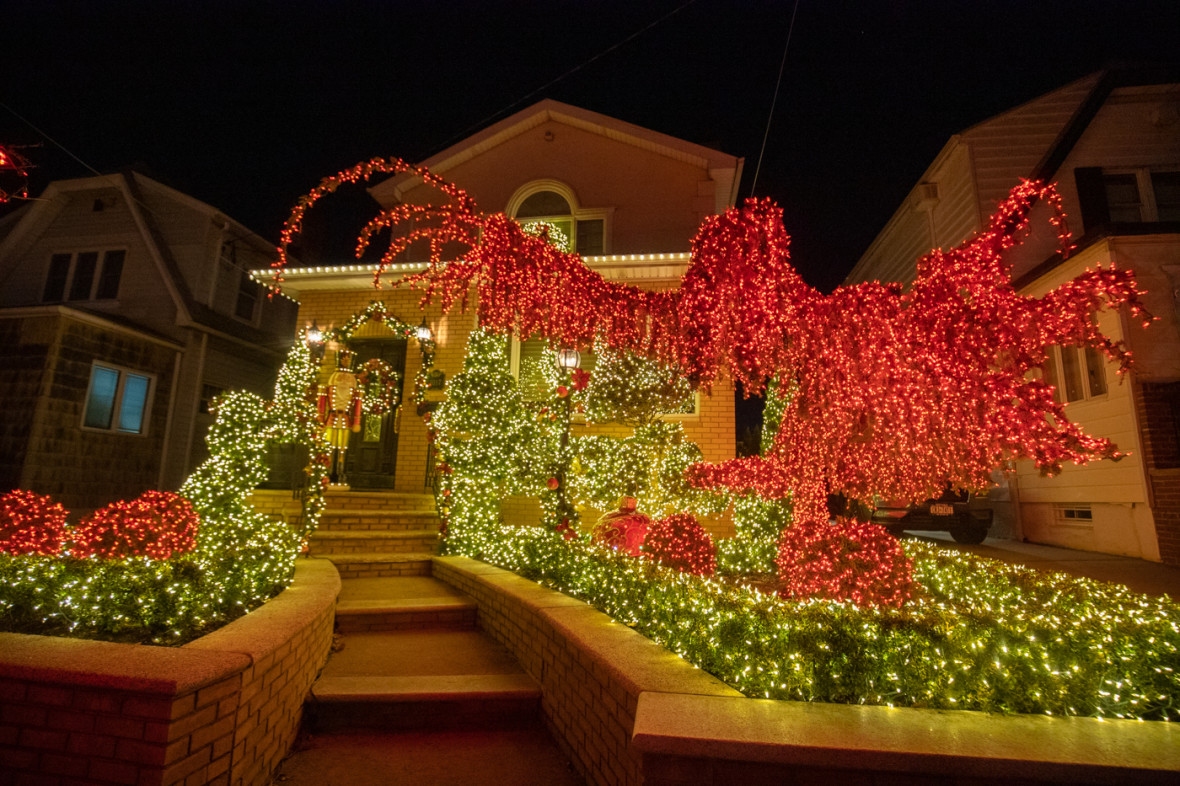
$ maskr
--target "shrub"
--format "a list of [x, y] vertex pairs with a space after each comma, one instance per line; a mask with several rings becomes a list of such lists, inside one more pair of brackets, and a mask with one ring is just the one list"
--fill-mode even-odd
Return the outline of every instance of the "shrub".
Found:
[[172, 492], [147, 491], [132, 501], [117, 501], [83, 519], [68, 535], [70, 556], [81, 557], [94, 556], [111, 559], [144, 556], [159, 560], [165, 560], [193, 549], [198, 525], [198, 518], [191, 504], [185, 499]]
[[53, 555], [59, 553], [67, 514], [64, 508], [49, 497], [25, 490], [13, 490], [0, 497], [0, 551], [17, 555]]
[[913, 588], [912, 564], [897, 540], [879, 525], [838, 518], [835, 524], [809, 522], [785, 528], [780, 536], [777, 563], [781, 585], [780, 594], [787, 598], [802, 599], [814, 598], [847, 601], [863, 606], [899, 607], [911, 597]]
[[649, 531], [644, 547], [645, 554], [668, 567], [701, 576], [712, 576], [716, 569], [716, 549], [712, 538], [692, 514], [678, 513], [657, 521]]

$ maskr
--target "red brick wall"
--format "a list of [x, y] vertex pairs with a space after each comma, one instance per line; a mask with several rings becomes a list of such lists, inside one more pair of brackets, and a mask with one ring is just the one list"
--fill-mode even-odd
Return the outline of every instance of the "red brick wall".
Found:
[[253, 613], [181, 648], [153, 647], [16, 634], [0, 634], [0, 781], [67, 786], [81, 781], [103, 784], [222, 784], [265, 786], [298, 730], [304, 697], [329, 651], [339, 579], [329, 562], [300, 562], [295, 582], [303, 592], [282, 594]]

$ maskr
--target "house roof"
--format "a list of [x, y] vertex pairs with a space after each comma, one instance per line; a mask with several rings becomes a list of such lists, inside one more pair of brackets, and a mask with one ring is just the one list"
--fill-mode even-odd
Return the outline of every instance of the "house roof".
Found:
[[[545, 99], [500, 121], [419, 163], [436, 175], [444, 177], [449, 170], [547, 122], [554, 121], [633, 146], [707, 170], [716, 182], [719, 196], [727, 199], [727, 206], [734, 204], [739, 186], [744, 159], [591, 111], [549, 99]], [[370, 194], [382, 205], [391, 205], [401, 201], [405, 193], [421, 181], [416, 177], [403, 175], [391, 178], [369, 189]]]

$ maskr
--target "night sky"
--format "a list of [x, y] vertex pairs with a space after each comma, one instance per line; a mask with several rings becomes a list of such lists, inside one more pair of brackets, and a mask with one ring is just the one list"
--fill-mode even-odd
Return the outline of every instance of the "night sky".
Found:
[[[22, 152], [36, 164], [32, 186], [38, 193], [49, 180], [133, 166], [222, 210], [274, 242], [294, 200], [324, 176], [373, 156], [399, 156], [415, 162], [544, 97], [562, 101], [747, 158], [741, 198], [749, 197], [795, 3], [663, 0], [572, 2], [285, 0], [281, 2], [156, 0], [152, 2], [0, 0], [0, 144], [43, 144]], [[800, 0], [755, 194], [774, 198], [784, 209], [796, 265], [810, 283], [826, 291], [840, 282], [950, 135], [1111, 63], [1175, 61], [1180, 8], [1176, 0], [997, 0], [879, 1]]]

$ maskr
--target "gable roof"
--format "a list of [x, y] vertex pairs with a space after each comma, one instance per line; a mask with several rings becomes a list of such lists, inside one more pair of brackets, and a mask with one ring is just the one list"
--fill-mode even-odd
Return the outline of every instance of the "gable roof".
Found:
[[[734, 203], [739, 185], [744, 159], [591, 111], [549, 99], [545, 99], [451, 146], [419, 163], [436, 175], [446, 177], [446, 172], [532, 129], [551, 121], [567, 125], [707, 170], [717, 184], [718, 201], [727, 200], [725, 207]], [[403, 175], [391, 178], [369, 189], [369, 193], [382, 205], [390, 205], [401, 201], [405, 193], [420, 183], [419, 178]]]

